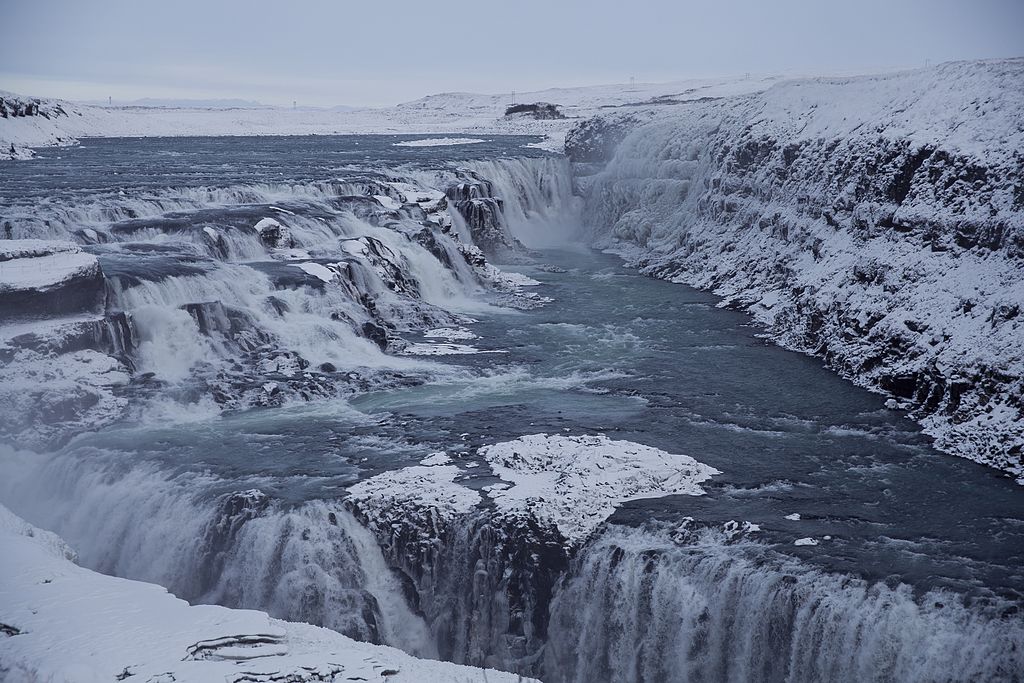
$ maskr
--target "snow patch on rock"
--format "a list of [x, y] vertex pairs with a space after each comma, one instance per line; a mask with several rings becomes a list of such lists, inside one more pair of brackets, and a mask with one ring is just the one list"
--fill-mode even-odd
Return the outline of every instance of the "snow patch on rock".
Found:
[[529, 514], [543, 522], [555, 525], [570, 543], [581, 542], [625, 501], [676, 495], [701, 495], [705, 492], [698, 484], [721, 472], [684, 455], [674, 455], [656, 448], [628, 441], [611, 440], [605, 436], [569, 436], [536, 434], [481, 448], [479, 452], [490, 465], [495, 475], [512, 484], [509, 488], [488, 490], [488, 494], [502, 511], [515, 514]]
[[[349, 488], [349, 497], [362, 513], [374, 520], [385, 520], [396, 514], [400, 515], [426, 509], [433, 511], [435, 522], [445, 522], [472, 511], [482, 499], [479, 493], [455, 482], [455, 478], [461, 474], [460, 468], [453, 465], [431, 463], [427, 465], [418, 465], [385, 472], [360, 482]], [[442, 454], [436, 454], [427, 459], [442, 462], [437, 456]]]
[[25, 290], [46, 289], [61, 286], [78, 277], [90, 277], [100, 272], [96, 256], [82, 252], [74, 243], [29, 239], [25, 240], [0, 240], [0, 293]]

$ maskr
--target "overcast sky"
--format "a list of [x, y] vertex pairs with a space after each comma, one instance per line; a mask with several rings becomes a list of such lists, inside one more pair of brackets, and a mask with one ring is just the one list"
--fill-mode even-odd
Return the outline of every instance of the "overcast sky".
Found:
[[442, 91], [502, 92], [629, 81], [650, 82], [735, 74], [866, 72], [957, 59], [1024, 55], [1024, 0], [637, 0], [614, 2], [607, 0], [479, 0], [416, 2], [401, 0], [0, 0], [0, 88], [26, 94], [74, 99], [195, 98], [245, 98], [273, 104], [368, 105], [391, 104]]

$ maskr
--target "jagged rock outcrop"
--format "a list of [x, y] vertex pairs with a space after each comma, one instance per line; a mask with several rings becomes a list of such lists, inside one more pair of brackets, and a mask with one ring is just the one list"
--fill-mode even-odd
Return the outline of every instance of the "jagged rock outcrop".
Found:
[[558, 105], [546, 102], [514, 104], [506, 108], [505, 113], [505, 118], [516, 117], [527, 117], [538, 120], [553, 120], [567, 118], [560, 110]]
[[100, 313], [105, 305], [105, 292], [102, 274], [96, 257], [85, 253], [74, 243], [37, 240], [5, 240], [0, 243], [0, 309], [8, 320], [23, 318], [40, 318], [83, 313]]
[[445, 192], [450, 207], [456, 211], [465, 223], [473, 243], [487, 255], [503, 260], [514, 254], [524, 252], [526, 248], [509, 232], [503, 216], [504, 200], [495, 196], [492, 183], [470, 171], [462, 171], [463, 178], [459, 182], [448, 187]]
[[[862, 384], [901, 398], [942, 448], [1024, 477], [1024, 322], [1020, 315], [1024, 282], [1024, 59], [958, 63], [886, 76], [785, 82], [756, 95], [613, 116], [581, 125], [567, 138], [567, 151], [589, 177], [581, 184], [587, 195], [587, 217], [597, 245], [618, 248], [649, 274], [712, 290], [755, 315], [783, 345], [824, 356], [833, 367]], [[589, 165], [601, 158], [610, 161], [598, 174]]]

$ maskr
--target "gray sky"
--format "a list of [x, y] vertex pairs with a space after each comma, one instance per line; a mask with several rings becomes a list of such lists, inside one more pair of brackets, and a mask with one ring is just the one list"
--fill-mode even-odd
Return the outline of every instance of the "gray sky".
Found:
[[391, 104], [442, 91], [500, 92], [627, 81], [632, 75], [642, 82], [737, 74], [861, 72], [957, 59], [1024, 55], [1024, 0], [633, 0], [629, 2], [558, 0], [427, 2], [359, 0], [0, 0], [0, 88], [28, 94], [72, 99], [197, 98], [245, 98], [273, 104]]

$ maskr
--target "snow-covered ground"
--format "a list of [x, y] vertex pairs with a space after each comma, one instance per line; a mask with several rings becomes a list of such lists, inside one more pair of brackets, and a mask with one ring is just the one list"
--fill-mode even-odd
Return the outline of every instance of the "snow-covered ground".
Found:
[[714, 291], [729, 304], [747, 309], [784, 345], [825, 356], [833, 367], [862, 384], [889, 392], [910, 407], [943, 449], [1004, 469], [1023, 479], [1024, 416], [1021, 392], [1024, 380], [1024, 194], [1021, 173], [1024, 144], [1024, 59], [950, 63], [927, 69], [877, 76], [799, 80], [780, 83], [762, 93], [710, 102], [612, 112], [571, 132], [565, 146], [583, 173], [611, 154], [610, 164], [581, 180], [594, 242], [622, 253], [650, 274]]
[[[733, 95], [761, 90], [780, 80], [776, 77], [744, 78], [698, 79], [656, 84], [624, 84], [548, 90], [515, 94], [515, 100], [522, 103], [547, 102], [559, 105], [565, 119], [537, 120], [523, 115], [504, 117], [512, 94], [442, 93], [392, 107], [346, 111], [272, 108], [243, 108], [103, 107], [56, 100], [40, 100], [41, 115], [0, 118], [0, 158], [9, 157], [12, 144], [15, 158], [31, 157], [30, 148], [71, 144], [83, 137], [132, 137], [218, 135], [306, 135], [383, 133], [406, 134], [457, 133], [478, 135], [497, 134], [533, 134], [549, 136], [542, 147], [560, 151], [566, 132], [578, 118], [596, 115], [603, 107], [616, 107], [655, 100], [667, 102]], [[0, 99], [14, 102], [32, 102], [29, 96], [0, 91]]]
[[237, 683], [263, 681], [381, 681], [419, 683], [451, 683], [525, 681], [517, 675], [415, 658], [393, 648], [358, 642], [328, 629], [270, 618], [263, 612], [208, 605], [191, 606], [156, 585], [106, 576], [75, 565], [75, 554], [58, 536], [31, 526], [0, 505], [0, 635], [0, 678], [7, 683], [106, 683], [113, 681]]

